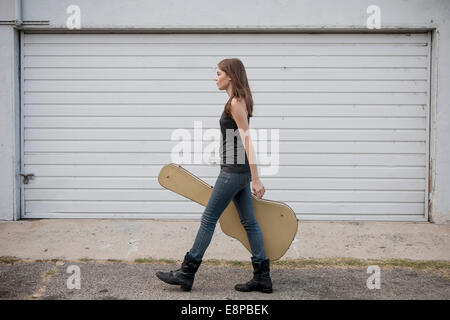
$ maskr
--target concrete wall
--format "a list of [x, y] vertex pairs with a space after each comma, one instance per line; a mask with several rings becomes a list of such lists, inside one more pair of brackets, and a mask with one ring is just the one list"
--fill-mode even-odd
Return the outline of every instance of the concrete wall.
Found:
[[[371, 0], [269, 0], [265, 1], [251, 0], [246, 1], [236, 0], [223, 1], [197, 0], [152, 1], [142, 0], [127, 1], [115, 0], [78, 1], [66, 0], [22, 0], [23, 16], [24, 24], [19, 28], [29, 30], [67, 30], [66, 21], [70, 14], [66, 13], [67, 7], [76, 3], [81, 9], [81, 31], [118, 30], [129, 31], [155, 31], [159, 32], [182, 31], [309, 31], [313, 32], [354, 31], [381, 32], [433, 30], [433, 53], [431, 138], [430, 143], [432, 162], [431, 180], [432, 202], [430, 216], [432, 221], [439, 223], [450, 223], [450, 148], [449, 138], [450, 128], [450, 91], [444, 89], [450, 88], [450, 0], [379, 0], [375, 2]], [[15, 78], [18, 69], [14, 57], [17, 53], [16, 40], [13, 25], [0, 25], [0, 39], [1, 43], [0, 70], [4, 86], [0, 88], [0, 145], [1, 149], [0, 164], [0, 219], [10, 220], [17, 216], [16, 207], [17, 177], [13, 177], [18, 160], [17, 124], [17, 89]], [[367, 7], [374, 4], [381, 8], [381, 30], [370, 30], [366, 28]], [[0, 5], [0, 20], [11, 20], [15, 12], [16, 0], [3, 0]]]
[[[19, 64], [20, 52], [19, 31], [10, 24], [0, 25], [0, 138], [0, 219], [5, 220], [17, 220], [20, 216], [20, 109]], [[0, 1], [0, 21], [14, 20], [18, 17], [16, 13], [16, 7], [13, 1]]]

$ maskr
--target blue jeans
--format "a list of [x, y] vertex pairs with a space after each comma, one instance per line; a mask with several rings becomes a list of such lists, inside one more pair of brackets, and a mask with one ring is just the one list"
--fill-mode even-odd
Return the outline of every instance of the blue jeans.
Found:
[[202, 215], [200, 227], [192, 247], [188, 254], [195, 260], [200, 261], [210, 243], [218, 220], [223, 212], [232, 200], [237, 210], [242, 224], [246, 231], [253, 257], [252, 261], [258, 263], [266, 259], [263, 238], [259, 225], [255, 217], [250, 186], [251, 176], [251, 172], [237, 173], [231, 173], [221, 170], [211, 194], [206, 207]]

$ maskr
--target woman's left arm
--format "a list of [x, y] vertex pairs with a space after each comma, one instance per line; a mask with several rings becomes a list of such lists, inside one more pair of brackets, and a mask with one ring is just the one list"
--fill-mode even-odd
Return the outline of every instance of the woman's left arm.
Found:
[[239, 133], [247, 155], [251, 172], [252, 180], [252, 188], [254, 192], [258, 198], [262, 198], [265, 192], [265, 188], [259, 178], [254, 149], [251, 141], [247, 116], [247, 111], [244, 99], [239, 100], [233, 98], [231, 102], [231, 106], [230, 111], [235, 121], [238, 128]]

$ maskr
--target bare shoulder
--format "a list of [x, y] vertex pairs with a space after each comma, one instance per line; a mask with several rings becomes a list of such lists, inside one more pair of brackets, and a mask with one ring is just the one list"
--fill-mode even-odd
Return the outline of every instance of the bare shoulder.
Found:
[[245, 99], [242, 98], [238, 99], [237, 97], [233, 97], [231, 101], [231, 112], [234, 113], [243, 113], [246, 115], [247, 115], [247, 111]]
[[233, 97], [231, 101], [231, 104], [234, 105], [243, 104], [245, 107], [245, 99], [244, 99], [240, 97]]

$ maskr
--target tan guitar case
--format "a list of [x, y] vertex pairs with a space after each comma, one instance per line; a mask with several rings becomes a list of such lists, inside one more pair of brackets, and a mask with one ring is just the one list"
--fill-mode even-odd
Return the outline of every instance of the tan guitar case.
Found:
[[[256, 218], [261, 229], [263, 235], [266, 257], [272, 261], [280, 259], [288, 249], [294, 239], [298, 229], [298, 220], [293, 210], [287, 205], [281, 202], [263, 199], [259, 199], [252, 193], [253, 204]], [[212, 192], [213, 187], [197, 177], [179, 165], [171, 163], [164, 166], [159, 173], [158, 180], [161, 186], [200, 204], [206, 206]], [[239, 240], [250, 253], [252, 253], [246, 232], [240, 221], [238, 213], [232, 200], [220, 217], [219, 221], [222, 231], [229, 236]]]

